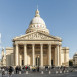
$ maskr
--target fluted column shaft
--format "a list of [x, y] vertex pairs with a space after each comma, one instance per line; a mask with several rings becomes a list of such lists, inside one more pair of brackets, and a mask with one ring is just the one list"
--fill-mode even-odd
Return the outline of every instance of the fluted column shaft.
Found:
[[32, 44], [32, 54], [33, 66], [35, 66], [35, 44]]
[[59, 45], [57, 45], [57, 56], [58, 62], [57, 63], [59, 67]]
[[22, 56], [20, 54], [20, 66], [22, 66]]
[[48, 59], [49, 66], [51, 66], [51, 44], [49, 44], [48, 46], [48, 50], [49, 52], [48, 53], [49, 57], [48, 55], [49, 59], [48, 57], [49, 61]]
[[18, 44], [16, 44], [16, 46], [15, 57], [16, 61], [15, 59], [15, 65], [18, 66], [18, 57], [19, 53], [18, 48]]
[[40, 66], [43, 67], [43, 44], [40, 44], [40, 54], [41, 58], [40, 62]]
[[24, 65], [27, 65], [27, 45], [25, 43], [24, 48]]
[[59, 66], [59, 45], [56, 45], [55, 52], [55, 66]]
[[61, 52], [62, 48], [60, 44], [59, 49], [60, 49], [59, 52], [59, 64], [61, 67], [62, 63], [61, 60], [62, 62], [61, 57]]

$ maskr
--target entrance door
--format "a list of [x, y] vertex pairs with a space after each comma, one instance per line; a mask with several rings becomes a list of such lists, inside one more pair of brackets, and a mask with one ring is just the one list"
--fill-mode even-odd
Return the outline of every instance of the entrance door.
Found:
[[22, 60], [22, 67], [24, 64], [24, 60]]
[[36, 60], [36, 66], [39, 66], [40, 64], [40, 58], [38, 57], [37, 56], [35, 62]]
[[53, 60], [51, 60], [51, 66], [53, 66]]

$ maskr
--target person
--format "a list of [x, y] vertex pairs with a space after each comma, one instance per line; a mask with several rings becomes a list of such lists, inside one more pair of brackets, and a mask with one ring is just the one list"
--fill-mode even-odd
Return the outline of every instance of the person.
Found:
[[39, 73], [39, 67], [38, 65], [37, 70]]
[[27, 70], [28, 68], [26, 65], [25, 69]]
[[21, 66], [19, 66], [18, 69], [19, 75], [21, 72]]
[[16, 75], [18, 72], [18, 66], [16, 66], [15, 71], [16, 69]]
[[5, 76], [5, 70], [6, 69], [2, 68], [2, 77], [3, 77], [4, 74]]
[[9, 70], [9, 77], [12, 76], [13, 69], [10, 65]]
[[28, 69], [30, 72], [30, 66], [29, 64]]

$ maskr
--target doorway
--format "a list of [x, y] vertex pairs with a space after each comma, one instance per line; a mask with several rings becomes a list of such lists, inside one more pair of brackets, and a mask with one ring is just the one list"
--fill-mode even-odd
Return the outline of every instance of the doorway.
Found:
[[53, 66], [53, 60], [51, 60], [51, 66]]
[[24, 64], [24, 60], [22, 60], [22, 67]]
[[37, 56], [35, 62], [36, 60], [36, 66], [40, 66], [40, 58], [38, 57]]

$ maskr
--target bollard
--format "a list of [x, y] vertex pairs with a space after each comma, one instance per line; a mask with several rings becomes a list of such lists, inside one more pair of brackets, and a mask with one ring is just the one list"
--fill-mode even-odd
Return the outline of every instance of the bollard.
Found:
[[75, 69], [75, 72], [77, 72], [77, 69]]
[[48, 71], [47, 68], [46, 71]]
[[69, 72], [67, 69], [67, 74]]
[[28, 74], [28, 71], [26, 71], [26, 74]]
[[51, 71], [49, 71], [49, 74], [51, 74]]
[[65, 74], [65, 69], [64, 72]]
[[56, 71], [56, 74], [58, 74], [58, 71]]
[[41, 75], [42, 74], [45, 72], [41, 71]]
[[61, 73], [62, 73], [61, 69], [60, 72]]
[[21, 74], [21, 71], [19, 71], [19, 74]]
[[11, 73], [14, 74], [14, 71]]
[[6, 74], [9, 72], [5, 71], [5, 75]]

